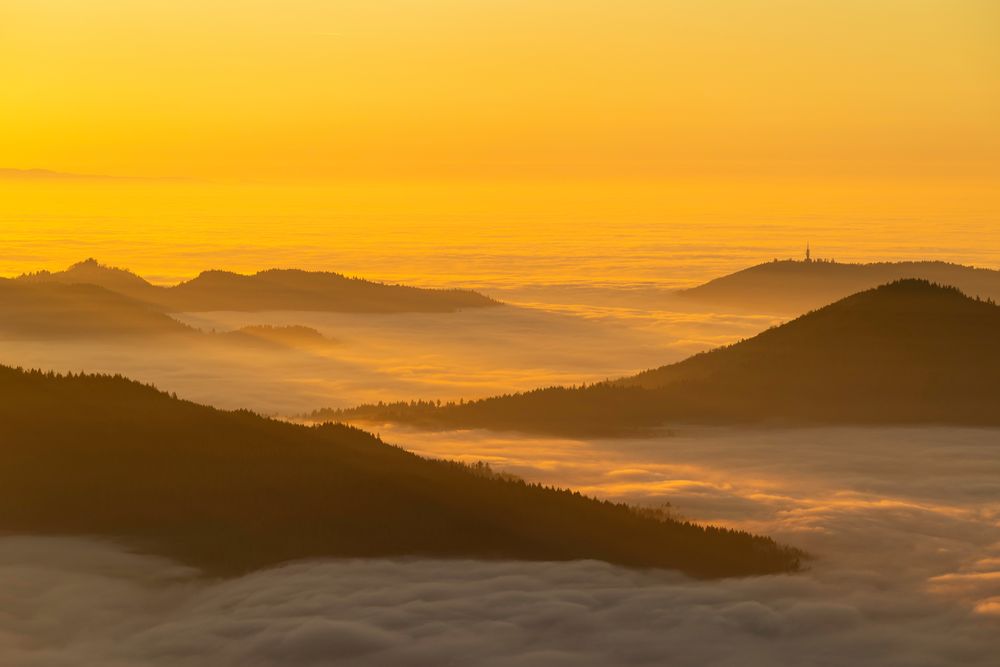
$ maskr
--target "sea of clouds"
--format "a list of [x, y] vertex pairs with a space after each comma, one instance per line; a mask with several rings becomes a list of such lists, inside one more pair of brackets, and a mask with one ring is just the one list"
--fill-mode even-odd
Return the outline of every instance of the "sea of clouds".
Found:
[[447, 434], [389, 433], [392, 438], [435, 454], [485, 460], [528, 477], [586, 489], [598, 495], [652, 504], [667, 502], [682, 516], [761, 531], [808, 550], [814, 556], [802, 574], [700, 582], [672, 572], [630, 570], [598, 562], [544, 563], [421, 560], [341, 560], [298, 563], [229, 580], [208, 579], [173, 562], [130, 552], [127, 546], [79, 539], [14, 536], [0, 537], [0, 664], [13, 667], [185, 667], [359, 665], [900, 665], [995, 665], [1000, 651], [1000, 431], [975, 429], [842, 429], [783, 430], [683, 429], [662, 438], [599, 441], [549, 440], [482, 432]]
[[541, 563], [370, 560], [303, 563], [223, 581], [209, 581], [154, 557], [131, 555], [111, 545], [66, 539], [4, 538], [0, 543], [0, 654], [8, 667], [128, 667], [145, 666], [484, 665], [994, 665], [1000, 645], [996, 618], [974, 617], [945, 598], [921, 595], [867, 572], [826, 572], [711, 582], [695, 581], [673, 573], [632, 571], [597, 562]]
[[[680, 517], [757, 531], [811, 552], [807, 572], [796, 575], [699, 582], [674, 573], [629, 570], [595, 562], [541, 563], [405, 560], [304, 562], [228, 580], [208, 580], [197, 572], [122, 545], [84, 539], [0, 536], [0, 664], [4, 667], [191, 667], [350, 665], [736, 665], [995, 665], [1000, 654], [1000, 430], [955, 428], [721, 429], [678, 428], [658, 438], [585, 441], [472, 431], [433, 434], [378, 425], [384, 439], [429, 456], [487, 462], [525, 478], [635, 503], [669, 506]], [[568, 307], [486, 309], [450, 315], [200, 314], [187, 320], [202, 328], [226, 330], [249, 324], [306, 324], [333, 339], [328, 349], [246, 350], [219, 347], [5, 341], [1, 362], [58, 369], [121, 372], [203, 402], [284, 414], [369, 400], [482, 396], [541, 385], [602, 379], [682, 358], [691, 352], [752, 334], [771, 324], [770, 318], [648, 310], [627, 302], [582, 304], [575, 293]]]
[[229, 312], [178, 314], [177, 318], [206, 332], [226, 332], [250, 325], [307, 326], [323, 334], [330, 342], [321, 346], [249, 347], [205, 336], [202, 341], [150, 339], [120, 340], [5, 340], [0, 351], [0, 363], [61, 371], [121, 373], [195, 401], [228, 409], [247, 408], [268, 414], [297, 415], [323, 407], [346, 407], [365, 402], [422, 399], [469, 399], [557, 384], [576, 384], [614, 378], [683, 358], [693, 353], [755, 333], [773, 323], [773, 317], [640, 309], [634, 306], [613, 308], [579, 305], [555, 308], [505, 307], [471, 309], [455, 313], [355, 314], [286, 311], [255, 313]]

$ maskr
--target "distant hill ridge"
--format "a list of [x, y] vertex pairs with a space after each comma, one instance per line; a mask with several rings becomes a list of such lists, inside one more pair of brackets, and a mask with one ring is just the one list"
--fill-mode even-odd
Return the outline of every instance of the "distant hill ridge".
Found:
[[0, 341], [83, 341], [146, 342], [158, 344], [168, 340], [187, 344], [214, 343], [272, 348], [301, 348], [321, 349], [335, 345], [336, 341], [325, 336], [318, 330], [303, 326], [247, 326], [228, 332], [206, 332], [184, 324], [151, 304], [93, 284], [81, 283], [38, 282], [0, 279]]
[[486, 468], [426, 459], [388, 445], [366, 432], [340, 425], [308, 427], [267, 419], [246, 411], [226, 412], [188, 402], [117, 376], [63, 375], [0, 367], [0, 533], [95, 536], [125, 541], [134, 548], [172, 557], [218, 575], [230, 575], [300, 559], [331, 557], [424, 557], [548, 560], [597, 559], [628, 566], [673, 568], [700, 577], [735, 576], [795, 571], [802, 553], [748, 533], [694, 525], [497, 474]]
[[0, 339], [42, 340], [96, 338], [184, 336], [197, 335], [197, 330], [182, 324], [154, 306], [121, 293], [88, 283], [55, 283], [0, 279]]
[[680, 291], [680, 296], [693, 302], [761, 312], [790, 313], [798, 314], [827, 304], [854, 293], [900, 279], [915, 278], [955, 287], [972, 296], [1000, 299], [1000, 271], [937, 261], [912, 261], [859, 264], [817, 260], [805, 261], [775, 260], [720, 277], [696, 287]]
[[620, 380], [578, 388], [557, 387], [445, 406], [427, 402], [368, 405], [342, 411], [317, 411], [312, 418], [368, 422], [402, 422], [430, 428], [491, 428], [577, 434], [608, 434], [686, 423], [943, 424], [1000, 425], [1000, 306], [927, 281], [906, 279], [859, 293], [743, 341]]
[[20, 276], [17, 281], [34, 283], [93, 284], [154, 306], [166, 312], [297, 310], [336, 312], [392, 313], [399, 312], [450, 312], [463, 309], [501, 305], [498, 301], [470, 290], [421, 288], [375, 282], [330, 272], [314, 272], [292, 269], [271, 269], [248, 275], [216, 270], [205, 271], [194, 278], [171, 287], [156, 286], [127, 270], [105, 266], [93, 259], [88, 259], [60, 272], [43, 271]]

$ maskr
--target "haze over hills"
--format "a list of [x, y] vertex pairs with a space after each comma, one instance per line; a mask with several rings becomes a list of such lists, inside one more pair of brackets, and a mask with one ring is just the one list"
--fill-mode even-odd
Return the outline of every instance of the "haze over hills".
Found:
[[0, 509], [0, 532], [49, 535], [83, 535], [125, 540], [136, 547], [175, 558], [217, 574], [233, 574], [298, 559], [325, 557], [383, 557], [408, 555], [543, 560], [598, 559], [630, 566], [677, 568], [693, 575], [711, 577], [796, 570], [801, 553], [747, 533], [697, 526], [496, 474], [485, 468], [425, 459], [385, 444], [370, 434], [340, 424], [309, 427], [266, 419], [245, 411], [225, 412], [173, 398], [148, 386], [112, 376], [64, 376], [0, 367]]
[[147, 342], [152, 345], [168, 342], [190, 345], [211, 343], [259, 348], [293, 348], [319, 350], [335, 345], [335, 341], [313, 328], [302, 326], [246, 326], [226, 332], [202, 331], [179, 321], [150, 304], [92, 284], [21, 281], [0, 278], [0, 340], [23, 341], [114, 341]]
[[314, 329], [302, 326], [249, 326], [220, 333], [199, 330], [179, 321], [150, 304], [92, 284], [79, 283], [34, 282], [0, 279], [0, 340], [35, 341], [114, 341], [147, 342], [154, 345], [167, 341], [189, 345], [209, 343], [256, 347], [321, 349], [336, 343]]
[[320, 331], [313, 328], [299, 325], [280, 326], [264, 325], [243, 326], [236, 330], [217, 335], [240, 339], [245, 342], [255, 342], [265, 345], [276, 345], [283, 346], [321, 349], [336, 344], [336, 341], [323, 335]]
[[129, 337], [154, 337], [198, 334], [196, 330], [181, 323], [149, 304], [92, 284], [32, 283], [0, 278], [0, 338], [41, 340], [74, 338]]
[[805, 261], [783, 260], [764, 263], [715, 279], [696, 287], [680, 291], [679, 295], [692, 302], [758, 312], [800, 313], [817, 308], [855, 293], [897, 280], [915, 278], [958, 288], [968, 295], [1000, 300], [1000, 271], [937, 261], [916, 261], [857, 264], [809, 259]]
[[1000, 425], [1000, 305], [967, 297], [956, 289], [918, 280], [903, 280], [856, 294], [749, 339], [621, 380], [577, 388], [555, 387], [458, 404], [424, 402], [366, 405], [343, 411], [316, 411], [311, 418], [369, 422], [399, 422], [432, 428], [490, 428], [578, 434], [609, 434], [682, 423], [951, 424]]
[[431, 289], [379, 283], [329, 272], [312, 272], [290, 269], [271, 269], [251, 275], [245, 275], [224, 271], [205, 271], [193, 279], [171, 287], [157, 286], [128, 271], [103, 265], [91, 258], [60, 272], [41, 272], [22, 275], [16, 280], [35, 283], [93, 284], [151, 304], [167, 312], [296, 310], [313, 311], [373, 313], [428, 312], [449, 312], [467, 308], [497, 306], [499, 302], [476, 292], [457, 289]]

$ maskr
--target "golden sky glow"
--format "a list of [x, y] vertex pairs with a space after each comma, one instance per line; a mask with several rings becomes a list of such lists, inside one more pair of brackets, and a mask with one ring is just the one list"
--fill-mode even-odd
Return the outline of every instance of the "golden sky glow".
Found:
[[[491, 284], [516, 269], [525, 283], [606, 279], [690, 283], [773, 256], [797, 255], [807, 239], [841, 260], [939, 258], [1000, 267], [996, 244], [1000, 199], [1000, 4], [992, 0], [308, 0], [6, 0], [0, 4], [0, 241], [0, 275], [67, 265], [89, 254], [162, 280], [179, 280], [209, 266], [249, 271], [274, 265], [345, 270], [375, 277], [433, 283]], [[66, 180], [8, 171], [31, 168], [126, 179]], [[540, 256], [537, 272], [525, 257]]]
[[996, 174], [1000, 147], [1000, 6], [993, 0], [723, 0], [715, 2], [656, 0], [133, 0], [6, 0], [0, 10], [0, 150], [3, 166], [94, 173], [212, 178], [444, 177], [655, 177], [682, 174], [814, 173], [818, 176], [909, 174], [977, 178]]

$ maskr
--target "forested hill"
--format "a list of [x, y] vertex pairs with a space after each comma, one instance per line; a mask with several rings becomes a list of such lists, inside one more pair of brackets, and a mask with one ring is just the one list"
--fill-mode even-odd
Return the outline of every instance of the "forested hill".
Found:
[[170, 287], [155, 286], [129, 271], [106, 266], [89, 259], [60, 272], [41, 272], [22, 275], [17, 281], [36, 283], [92, 284], [152, 305], [166, 312], [297, 310], [312, 311], [388, 313], [411, 312], [449, 312], [467, 308], [495, 306], [500, 303], [474, 291], [457, 289], [430, 289], [383, 283], [348, 277], [336, 273], [273, 269], [247, 275], [224, 271], [205, 271], [193, 279]]
[[1000, 426], [1000, 306], [967, 297], [957, 290], [918, 280], [904, 280], [860, 293], [744, 341], [624, 379], [581, 388], [552, 388], [458, 404], [437, 405], [426, 402], [370, 405], [340, 412], [320, 411], [312, 417], [364, 422], [402, 422], [430, 428], [482, 427], [583, 435], [610, 434], [681, 423], [950, 424]]
[[699, 304], [719, 306], [755, 312], [798, 314], [817, 308], [858, 292], [901, 279], [922, 279], [943, 285], [955, 286], [968, 295], [1000, 300], [1000, 271], [937, 261], [918, 261], [857, 264], [826, 261], [775, 261], [757, 265], [680, 292], [684, 299]]
[[338, 425], [307, 427], [263, 418], [245, 411], [224, 412], [174, 398], [118, 376], [60, 376], [0, 367], [0, 531], [10, 533], [98, 536], [126, 541], [134, 547], [178, 559], [223, 576], [303, 558], [424, 556], [546, 560], [597, 559], [628, 566], [675, 568], [699, 577], [734, 576], [796, 570], [801, 554], [765, 538], [653, 517], [622, 506], [524, 482], [478, 468], [419, 458], [360, 430]]

